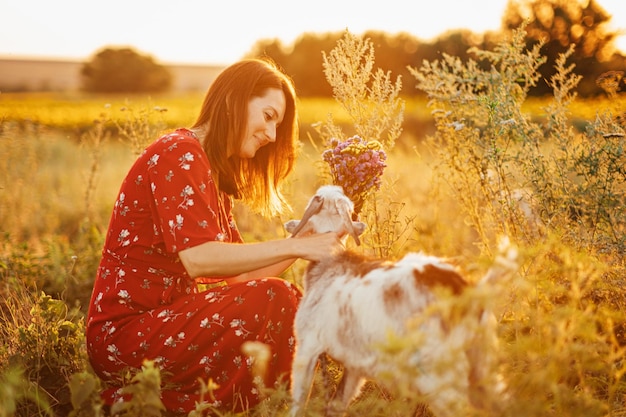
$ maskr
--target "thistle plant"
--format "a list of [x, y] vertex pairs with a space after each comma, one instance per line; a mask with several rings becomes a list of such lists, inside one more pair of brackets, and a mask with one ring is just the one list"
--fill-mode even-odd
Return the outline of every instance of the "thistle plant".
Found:
[[[329, 54], [323, 53], [323, 63], [325, 76], [332, 88], [334, 98], [345, 110], [349, 116], [353, 132], [347, 134], [333, 120], [332, 114], [328, 115], [326, 122], [317, 124], [316, 128], [322, 140], [324, 148], [321, 154], [324, 163], [323, 171], [334, 184], [342, 186], [346, 194], [353, 199], [356, 214], [364, 216], [371, 232], [369, 245], [377, 250], [382, 257], [388, 255], [392, 247], [398, 240], [401, 230], [381, 231], [390, 224], [377, 209], [377, 199], [382, 197], [377, 193], [386, 185], [382, 178], [386, 165], [388, 154], [393, 148], [402, 131], [405, 103], [399, 96], [402, 85], [400, 76], [393, 81], [390, 72], [385, 72], [381, 69], [374, 70], [375, 54], [371, 40], [358, 37], [347, 31]], [[386, 207], [400, 207], [387, 202]], [[391, 213], [391, 217], [396, 217], [398, 213]], [[385, 195], [390, 193], [379, 193]]]
[[[390, 150], [401, 133], [405, 103], [399, 96], [402, 85], [400, 76], [393, 82], [390, 72], [385, 72], [379, 68], [374, 72], [375, 53], [373, 43], [368, 39], [363, 39], [346, 31], [343, 38], [338, 41], [337, 45], [328, 55], [323, 52], [323, 61], [324, 73], [333, 91], [333, 96], [346, 111], [352, 120], [354, 129], [357, 135], [367, 141], [378, 140], [386, 148]], [[334, 124], [330, 116], [328, 122], [322, 126], [322, 138], [327, 141], [332, 138], [344, 137], [339, 127]]]
[[162, 402], [160, 397], [161, 387], [161, 376], [159, 367], [151, 360], [145, 359], [140, 370], [136, 372], [132, 378], [131, 383], [122, 388], [123, 394], [131, 396], [132, 401], [116, 402], [111, 408], [111, 415], [134, 417], [160, 417], [166, 409]]
[[[6, 390], [0, 390], [0, 407], [14, 408], [16, 416], [45, 415], [65, 415], [72, 406], [68, 397], [67, 382], [71, 374], [83, 371], [85, 367], [84, 347], [84, 327], [82, 319], [73, 316], [63, 301], [54, 299], [45, 293], [33, 294], [31, 288], [14, 274], [11, 263], [4, 264], [0, 258], [0, 281], [3, 285], [0, 289], [0, 335], [4, 344], [0, 352], [0, 383], [8, 385]], [[15, 376], [14, 372], [20, 373], [21, 384], [11, 382]], [[6, 273], [2, 266], [7, 267]]]

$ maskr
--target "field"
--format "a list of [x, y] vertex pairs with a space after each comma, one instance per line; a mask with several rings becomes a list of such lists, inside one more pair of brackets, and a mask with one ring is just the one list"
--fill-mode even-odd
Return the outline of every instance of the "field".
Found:
[[[319, 184], [331, 181], [320, 155], [331, 137], [319, 130], [320, 123], [335, 132], [379, 139], [388, 156], [382, 186], [368, 195], [360, 218], [369, 225], [360, 252], [396, 259], [408, 251], [424, 251], [451, 258], [472, 282], [477, 281], [501, 253], [502, 236], [506, 236], [518, 253], [516, 274], [466, 302], [479, 302], [496, 312], [500, 346], [497, 365], [509, 384], [504, 416], [626, 416], [625, 318], [626, 184], [623, 119], [617, 118], [626, 106], [623, 94], [608, 92], [607, 97], [583, 102], [571, 95], [575, 77], [563, 65], [553, 98], [527, 99], [519, 74], [532, 74], [534, 56], [514, 43], [499, 53], [510, 54], [511, 67], [500, 67], [497, 83], [489, 72], [474, 74], [484, 89], [459, 89], [460, 62], [421, 70], [415, 79], [430, 99], [405, 98], [401, 109], [390, 85], [378, 86], [384, 97], [364, 113], [337, 99], [301, 99], [302, 151], [286, 189], [296, 217]], [[107, 222], [120, 182], [139, 151], [163, 131], [192, 124], [201, 102], [201, 93], [151, 97], [34, 94], [0, 94], [0, 262], [0, 353], [0, 417], [17, 415], [106, 416], [97, 395], [99, 384], [87, 366], [83, 343], [84, 319]], [[348, 413], [355, 416], [429, 416], [417, 392], [406, 401], [391, 398], [374, 384], [369, 384]], [[248, 242], [286, 236], [281, 226], [288, 216], [267, 222], [238, 205], [235, 217]], [[284, 416], [284, 392], [272, 392], [267, 404], [246, 415]], [[418, 336], [413, 334], [395, 341], [391, 361], [414, 348]], [[121, 411], [121, 415], [161, 415], [150, 403]], [[135, 385], [146, 389], [155, 372], [148, 365], [142, 374]], [[304, 264], [299, 262], [283, 278], [299, 283]], [[402, 114], [402, 133], [393, 129], [397, 114]], [[495, 415], [486, 411], [471, 409], [466, 416]], [[402, 359], [396, 359], [398, 368], [410, 374]], [[321, 415], [314, 400], [309, 415]]]

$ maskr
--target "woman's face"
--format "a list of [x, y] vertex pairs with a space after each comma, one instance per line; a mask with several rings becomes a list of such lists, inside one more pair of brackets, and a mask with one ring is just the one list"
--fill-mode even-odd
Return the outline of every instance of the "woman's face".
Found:
[[286, 101], [285, 96], [282, 90], [277, 88], [269, 88], [262, 96], [252, 98], [248, 104], [248, 113], [247, 128], [239, 152], [238, 156], [242, 158], [253, 158], [259, 148], [267, 144], [276, 140], [277, 128], [282, 121], [286, 110]]

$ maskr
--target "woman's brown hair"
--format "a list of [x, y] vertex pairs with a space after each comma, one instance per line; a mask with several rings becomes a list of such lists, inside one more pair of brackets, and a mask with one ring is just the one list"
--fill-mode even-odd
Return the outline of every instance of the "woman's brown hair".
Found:
[[[280, 190], [280, 184], [293, 169], [299, 130], [297, 116], [295, 89], [292, 80], [270, 59], [246, 59], [233, 64], [221, 72], [208, 89], [198, 118], [192, 127], [204, 131], [203, 147], [208, 157], [213, 174], [221, 190], [244, 202], [263, 215], [270, 216], [280, 212], [289, 207]], [[282, 89], [286, 100], [286, 110], [282, 121], [276, 130], [276, 140], [260, 148], [252, 159], [242, 159], [235, 152], [228, 158], [228, 149], [239, 149], [245, 133], [248, 116], [248, 103], [252, 98], [261, 96], [270, 88]]]

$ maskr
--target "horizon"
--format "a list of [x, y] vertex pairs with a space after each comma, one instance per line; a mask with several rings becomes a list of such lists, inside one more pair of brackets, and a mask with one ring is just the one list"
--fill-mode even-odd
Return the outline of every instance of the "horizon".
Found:
[[[13, 56], [0, 54], [0, 61], [24, 61], [54, 63], [54, 62], [63, 63], [72, 63], [81, 64], [86, 62], [90, 57], [83, 59], [70, 57], [42, 56]], [[164, 62], [154, 57], [158, 64], [166, 66], [180, 66], [213, 67], [224, 67], [228, 64], [199, 63], [195, 62], [190, 63], [178, 62]], [[135, 51], [141, 54], [144, 53], [141, 51]]]

